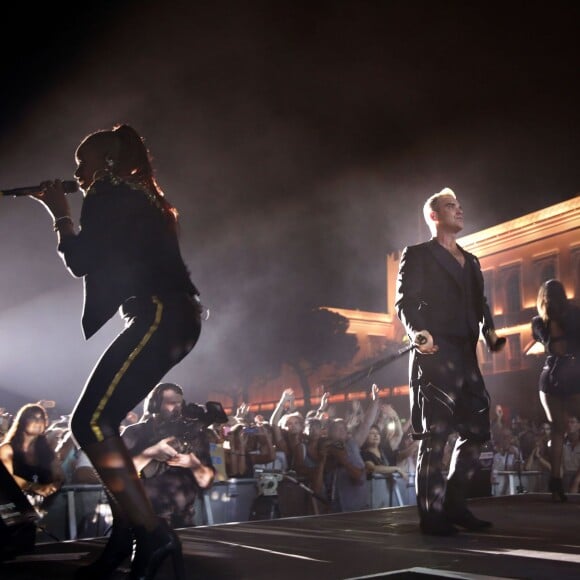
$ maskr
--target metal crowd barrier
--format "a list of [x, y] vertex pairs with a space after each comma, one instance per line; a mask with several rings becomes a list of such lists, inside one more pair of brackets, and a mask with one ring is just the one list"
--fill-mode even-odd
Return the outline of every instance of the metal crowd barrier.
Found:
[[[243, 521], [248, 521], [250, 517], [251, 507], [258, 494], [257, 481], [253, 478], [232, 478], [224, 481], [216, 482], [208, 489], [204, 491], [202, 496], [203, 506], [203, 514], [199, 525], [210, 525]], [[196, 508], [196, 514], [200, 513]]]
[[99, 484], [77, 484], [62, 486], [55, 496], [50, 498], [50, 506], [39, 521], [39, 530], [43, 540], [75, 540], [81, 538], [95, 537], [107, 535], [112, 522], [112, 518], [107, 496], [103, 486]]
[[549, 473], [546, 471], [539, 471], [533, 470], [529, 471], [523, 470], [499, 470], [492, 473], [492, 495], [497, 496], [514, 495], [527, 492], [546, 492], [548, 488]]
[[[108, 499], [103, 487], [99, 485], [78, 484], [63, 486], [51, 501], [49, 508], [40, 520], [39, 526], [43, 541], [60, 541], [102, 536], [108, 534], [112, 520]], [[209, 525], [247, 521], [261, 518], [252, 517], [254, 503], [260, 494], [257, 478], [233, 478], [215, 483], [197, 497], [195, 508], [195, 525]], [[369, 498], [369, 506], [373, 509], [417, 504], [412, 479], [408, 481], [397, 475], [375, 475], [367, 483]], [[270, 501], [274, 502], [280, 517], [292, 517], [316, 514], [312, 495], [294, 482], [283, 479], [279, 483], [275, 494], [271, 496]]]
[[395, 507], [409, 505], [416, 505], [416, 497], [414, 483], [414, 474], [411, 474], [407, 481], [397, 473], [391, 475], [377, 474], [373, 474], [370, 480], [366, 480], [369, 491], [369, 505], [371, 509], [377, 509], [387, 507]]

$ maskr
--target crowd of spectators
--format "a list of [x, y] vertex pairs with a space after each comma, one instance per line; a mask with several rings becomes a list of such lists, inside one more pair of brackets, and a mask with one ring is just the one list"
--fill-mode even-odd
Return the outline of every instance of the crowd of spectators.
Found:
[[[227, 423], [211, 424], [208, 429], [217, 482], [237, 478], [256, 478], [257, 474], [270, 473], [287, 474], [296, 479], [311, 495], [308, 513], [314, 514], [365, 509], [372, 507], [365, 482], [380, 476], [389, 479], [396, 478], [413, 487], [418, 444], [410, 434], [410, 421], [399, 414], [391, 404], [380, 399], [378, 389], [374, 384], [363, 401], [356, 399], [340, 406], [330, 404], [330, 396], [326, 392], [321, 398], [319, 407], [304, 413], [296, 405], [293, 389], [284, 389], [270, 418], [253, 412], [249, 404], [243, 403], [228, 417]], [[99, 484], [98, 476], [71, 437], [67, 416], [51, 417], [41, 401], [15, 410], [14, 415], [0, 407], [0, 460], [33, 504], [39, 508], [64, 485]], [[509, 410], [496, 404], [492, 425], [492, 439], [486, 450], [494, 455], [491, 473], [492, 494], [499, 495], [511, 493], [506, 473], [517, 473], [520, 477], [518, 491], [546, 491], [551, 467], [551, 445], [550, 422], [535, 422], [517, 413], [508, 414]], [[580, 492], [580, 424], [578, 418], [570, 416], [564, 444], [562, 474], [568, 492]], [[123, 428], [146, 419], [146, 413], [131, 412], [126, 418]], [[536, 475], [526, 481], [530, 489], [523, 490], [521, 475]], [[450, 436], [445, 456], [450, 457], [455, 438]]]

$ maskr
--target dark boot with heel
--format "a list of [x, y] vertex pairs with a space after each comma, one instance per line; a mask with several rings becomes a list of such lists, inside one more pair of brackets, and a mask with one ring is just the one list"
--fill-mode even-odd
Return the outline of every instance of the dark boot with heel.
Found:
[[133, 536], [131, 530], [127, 527], [119, 525], [114, 525], [111, 534], [105, 547], [97, 559], [88, 565], [78, 569], [75, 575], [75, 580], [104, 580], [111, 578], [116, 569], [125, 561], [131, 557], [133, 549]]
[[144, 528], [135, 528], [136, 547], [131, 566], [130, 580], [153, 580], [158, 571], [167, 558], [171, 558], [174, 580], [185, 580], [185, 570], [180, 541], [177, 535], [164, 520], [160, 519], [158, 524], [154, 530], [148, 531]]
[[447, 518], [452, 524], [473, 532], [482, 531], [492, 527], [492, 522], [478, 518], [468, 509], [465, 491], [467, 489], [468, 481], [458, 483], [456, 479], [452, 479], [448, 481], [444, 505], [444, 511]]
[[468, 509], [466, 508], [460, 510], [451, 511], [446, 514], [450, 522], [455, 525], [463, 528], [469, 531], [482, 531], [492, 527], [492, 522], [478, 518]]
[[[135, 469], [132, 458], [120, 436], [115, 435], [87, 445], [85, 451], [106, 487], [110, 490], [114, 490], [114, 503], [125, 522], [130, 523], [135, 542], [129, 578], [133, 580], [152, 580], [169, 556], [173, 564], [173, 579], [184, 580], [185, 576], [180, 540], [164, 519], [158, 518], [154, 530], [147, 529], [141, 524], [149, 520], [149, 514], [154, 517], [151, 503]], [[119, 556], [124, 555], [124, 551]]]
[[420, 515], [420, 529], [423, 534], [435, 536], [449, 536], [457, 534], [458, 530], [444, 514], [424, 513]]

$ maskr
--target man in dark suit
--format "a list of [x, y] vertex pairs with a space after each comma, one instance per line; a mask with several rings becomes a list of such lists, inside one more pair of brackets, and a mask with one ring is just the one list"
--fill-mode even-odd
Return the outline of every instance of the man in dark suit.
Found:
[[[501, 350], [506, 341], [497, 337], [484, 291], [483, 277], [478, 259], [455, 243], [457, 235], [463, 228], [463, 210], [452, 190], [446, 188], [428, 199], [424, 207], [424, 216], [433, 236], [428, 242], [405, 248], [401, 256], [397, 284], [395, 308], [415, 348], [411, 351], [410, 368], [411, 419], [415, 437], [420, 440], [417, 468], [416, 487], [421, 529], [425, 534], [448, 535], [458, 532], [457, 525], [473, 531], [488, 528], [491, 523], [475, 517], [466, 504], [467, 485], [478, 464], [480, 446], [490, 438], [489, 397], [477, 362], [476, 347], [481, 331], [491, 351]], [[456, 431], [458, 435], [446, 482], [442, 472], [443, 454], [448, 435]]]

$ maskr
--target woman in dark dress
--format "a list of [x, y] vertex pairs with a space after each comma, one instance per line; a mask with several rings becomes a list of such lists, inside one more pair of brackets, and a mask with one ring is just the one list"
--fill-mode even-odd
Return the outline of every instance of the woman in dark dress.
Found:
[[580, 309], [570, 302], [560, 281], [554, 279], [546, 281], [540, 288], [537, 299], [537, 315], [531, 321], [533, 337], [544, 345], [547, 357], [539, 378], [539, 396], [547, 418], [552, 425], [551, 472], [549, 487], [553, 501], [567, 501], [562, 482], [562, 457], [567, 418], [572, 415], [580, 418]]

